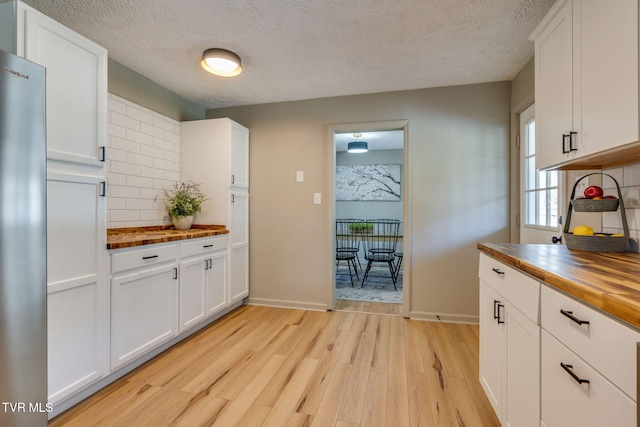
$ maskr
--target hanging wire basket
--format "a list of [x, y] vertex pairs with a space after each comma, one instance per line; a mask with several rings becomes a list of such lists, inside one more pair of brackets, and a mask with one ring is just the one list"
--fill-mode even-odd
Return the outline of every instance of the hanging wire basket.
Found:
[[[620, 187], [617, 181], [610, 175], [603, 173], [592, 173], [584, 176], [577, 180], [572, 189], [568, 211], [565, 222], [563, 236], [567, 247], [572, 250], [578, 250], [600, 252], [624, 252], [629, 238], [629, 231], [624, 204]], [[576, 212], [603, 212], [620, 210], [622, 222], [623, 233], [618, 234], [604, 233], [597, 233], [592, 236], [588, 236], [574, 235], [570, 230], [571, 215], [574, 208]], [[599, 200], [585, 199], [574, 199], [577, 186], [581, 180], [589, 176], [598, 174], [610, 177], [616, 185], [618, 195], [618, 199], [603, 199]]]

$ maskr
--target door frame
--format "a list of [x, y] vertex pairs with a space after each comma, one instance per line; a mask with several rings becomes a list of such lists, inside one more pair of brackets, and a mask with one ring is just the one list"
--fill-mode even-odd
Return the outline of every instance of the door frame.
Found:
[[403, 136], [403, 237], [403, 301], [400, 314], [405, 318], [409, 318], [410, 311], [411, 281], [411, 239], [412, 233], [411, 204], [412, 196], [411, 189], [409, 127], [409, 120], [390, 120], [388, 121], [378, 121], [327, 125], [326, 149], [327, 153], [327, 179], [326, 186], [327, 220], [325, 225], [326, 229], [326, 246], [332, 250], [327, 258], [327, 267], [326, 290], [327, 306], [329, 310], [335, 310], [335, 240], [334, 236], [335, 230], [334, 226], [336, 217], [335, 208], [335, 180], [336, 162], [335, 133], [357, 133], [396, 130], [403, 130]]

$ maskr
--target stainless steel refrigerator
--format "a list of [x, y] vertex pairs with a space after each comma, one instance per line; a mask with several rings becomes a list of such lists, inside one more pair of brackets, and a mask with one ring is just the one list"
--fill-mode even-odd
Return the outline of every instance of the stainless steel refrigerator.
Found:
[[46, 280], [46, 168], [45, 69], [41, 66], [0, 50], [0, 426], [22, 427], [46, 426], [47, 422], [47, 378]]

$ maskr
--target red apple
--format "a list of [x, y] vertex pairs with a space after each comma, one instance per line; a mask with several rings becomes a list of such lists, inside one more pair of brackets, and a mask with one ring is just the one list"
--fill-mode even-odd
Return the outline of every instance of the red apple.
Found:
[[604, 193], [602, 188], [598, 186], [588, 186], [584, 191], [584, 196], [587, 198], [592, 199], [595, 197], [602, 197]]

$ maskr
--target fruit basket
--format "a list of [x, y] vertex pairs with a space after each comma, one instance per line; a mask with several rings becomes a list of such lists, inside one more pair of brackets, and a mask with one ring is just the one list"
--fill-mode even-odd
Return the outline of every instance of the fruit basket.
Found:
[[[577, 180], [572, 189], [568, 211], [565, 221], [563, 236], [567, 247], [572, 250], [579, 250], [601, 252], [624, 252], [629, 238], [629, 232], [625, 209], [621, 191], [618, 183], [612, 176], [602, 173], [593, 173], [584, 176]], [[623, 233], [618, 234], [602, 233], [597, 233], [591, 236], [585, 235], [574, 235], [570, 227], [572, 211], [574, 208], [578, 212], [603, 212], [620, 210], [622, 222]], [[588, 199], [575, 199], [576, 188], [581, 180], [591, 175], [598, 175], [596, 174], [605, 175], [611, 178], [615, 184], [618, 195], [618, 199], [606, 198], [598, 200]]]
[[576, 212], [596, 212], [617, 211], [619, 204], [619, 199], [602, 199], [598, 200], [588, 199], [572, 199], [571, 203], [573, 207]]

